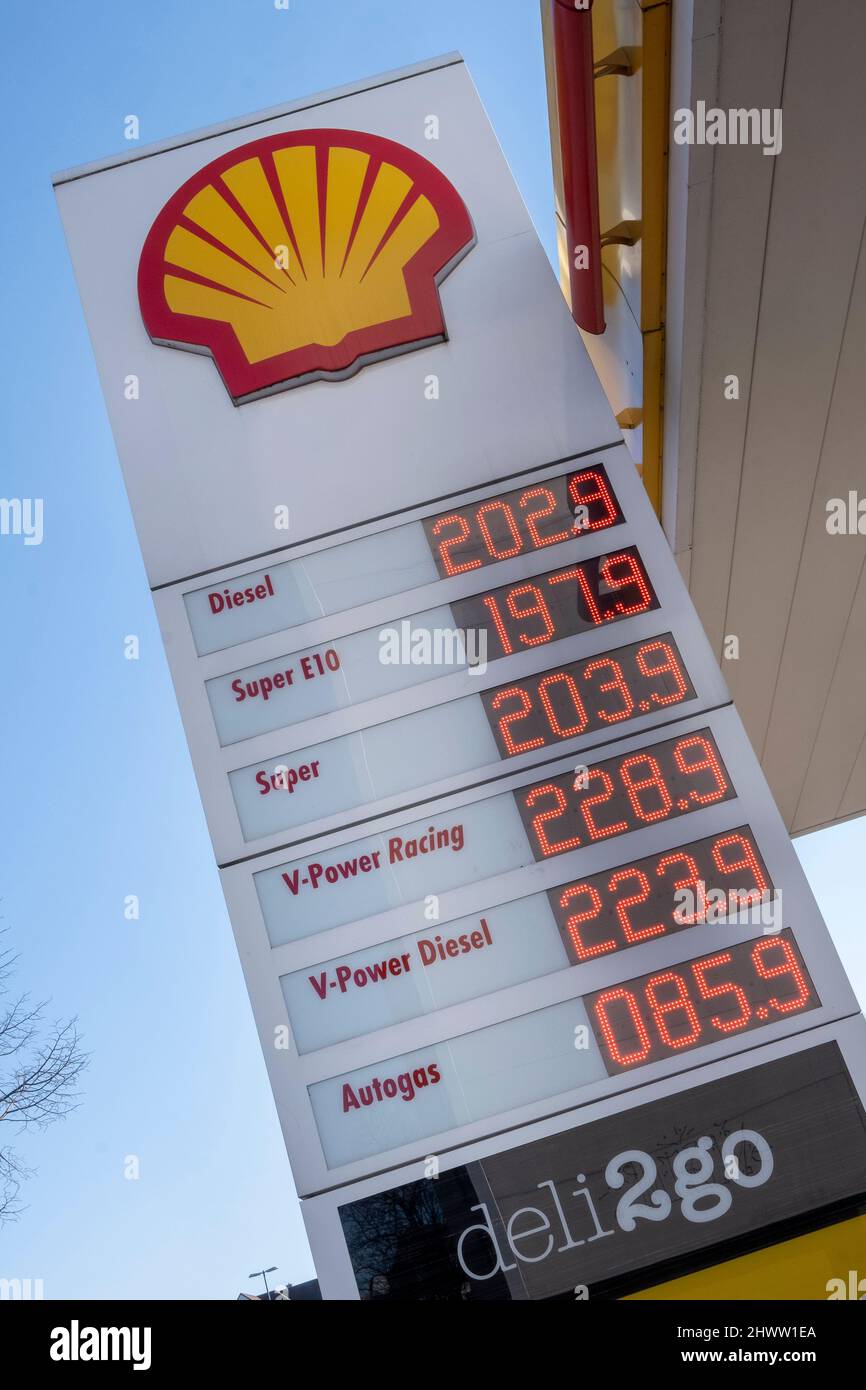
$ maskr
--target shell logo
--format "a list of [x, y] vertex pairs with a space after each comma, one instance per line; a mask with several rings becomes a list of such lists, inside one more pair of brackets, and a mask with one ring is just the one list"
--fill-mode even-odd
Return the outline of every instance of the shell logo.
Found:
[[235, 403], [320, 378], [346, 378], [371, 361], [444, 340], [447, 335], [437, 286], [475, 243], [473, 224], [459, 193], [432, 163], [397, 142], [357, 131], [319, 128], [275, 135], [241, 146], [205, 166], [178, 189], [155, 219], [142, 250], [137, 281], [141, 313], [150, 338], [157, 344], [211, 354]]

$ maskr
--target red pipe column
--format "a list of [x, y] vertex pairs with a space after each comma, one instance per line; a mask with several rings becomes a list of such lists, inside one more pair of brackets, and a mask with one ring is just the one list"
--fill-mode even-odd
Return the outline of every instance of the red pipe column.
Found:
[[[595, 116], [591, 0], [577, 7], [575, 0], [552, 0], [557, 102], [562, 160], [564, 212], [569, 255], [569, 270], [573, 318], [580, 328], [592, 334], [603, 334], [605, 329], [600, 236], [600, 223]], [[576, 248], [587, 247], [588, 268], [579, 269], [575, 264]]]

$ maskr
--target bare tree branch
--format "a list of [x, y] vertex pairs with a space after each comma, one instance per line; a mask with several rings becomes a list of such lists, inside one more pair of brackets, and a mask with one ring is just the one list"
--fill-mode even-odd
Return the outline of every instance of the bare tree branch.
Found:
[[[76, 1020], [45, 1022], [46, 1003], [31, 1003], [28, 995], [24, 994], [0, 1008], [0, 1063], [13, 1058], [6, 1073], [0, 1072], [0, 1123], [14, 1124], [23, 1129], [31, 1127], [42, 1129], [69, 1113], [79, 1103], [77, 1084], [90, 1059], [82, 1049]], [[9, 1146], [0, 1146], [0, 1223], [17, 1218], [22, 1209], [18, 1199], [21, 1184], [32, 1174]], [[17, 957], [10, 951], [0, 953], [0, 997], [6, 995]]]

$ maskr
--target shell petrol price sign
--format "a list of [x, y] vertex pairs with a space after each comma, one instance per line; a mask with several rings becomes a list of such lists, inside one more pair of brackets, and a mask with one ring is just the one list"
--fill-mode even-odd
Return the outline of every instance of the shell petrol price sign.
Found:
[[[450, 1270], [449, 1296], [555, 1298], [568, 1285], [639, 1291], [706, 1267], [706, 1253], [804, 1218], [821, 1200], [854, 1222], [862, 1137], [863, 1029], [854, 998], [679, 574], [462, 60], [454, 55], [56, 177], [57, 195], [210, 833], [276, 1103], [326, 1297], [411, 1296], [401, 1274], [404, 1246]], [[398, 1248], [362, 1249], [365, 1213], [398, 1185], [425, 1218]], [[785, 1127], [785, 1114], [822, 1163], [820, 1100], [835, 1097], [837, 1176], [810, 1190]], [[689, 1096], [690, 1130], [672, 1153], [670, 1117]], [[507, 1212], [506, 1193], [534, 1200]]]

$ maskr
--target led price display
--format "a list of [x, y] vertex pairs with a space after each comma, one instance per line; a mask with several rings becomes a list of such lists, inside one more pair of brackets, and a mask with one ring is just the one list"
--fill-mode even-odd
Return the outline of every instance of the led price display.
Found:
[[695, 698], [695, 691], [672, 635], [668, 633], [479, 693], [501, 757], [508, 758]]
[[486, 632], [488, 661], [584, 632], [607, 623], [660, 607], [637, 548], [632, 546], [545, 574], [451, 602], [456, 627]]
[[617, 1074], [728, 1037], [769, 1025], [781, 1018], [818, 1008], [821, 1003], [789, 930], [764, 937], [585, 996], [584, 1002], [609, 1074]]
[[[775, 891], [773, 884], [750, 827], [743, 826], [733, 830], [717, 833], [661, 854], [657, 854], [548, 890], [548, 899], [572, 962], [580, 963], [700, 924], [705, 920], [716, 921], [754, 907]], [[678, 897], [687, 890], [693, 895], [694, 911], [678, 906]], [[720, 893], [726, 900], [726, 911], [715, 901]]]
[[579, 535], [620, 524], [624, 518], [603, 466], [596, 465], [540, 483], [534, 483], [424, 520], [423, 525], [440, 577], [447, 578], [575, 538]]
[[709, 729], [654, 744], [646, 749], [597, 763], [583, 774], [568, 773], [513, 792], [535, 860], [541, 860], [733, 798], [736, 794]]

